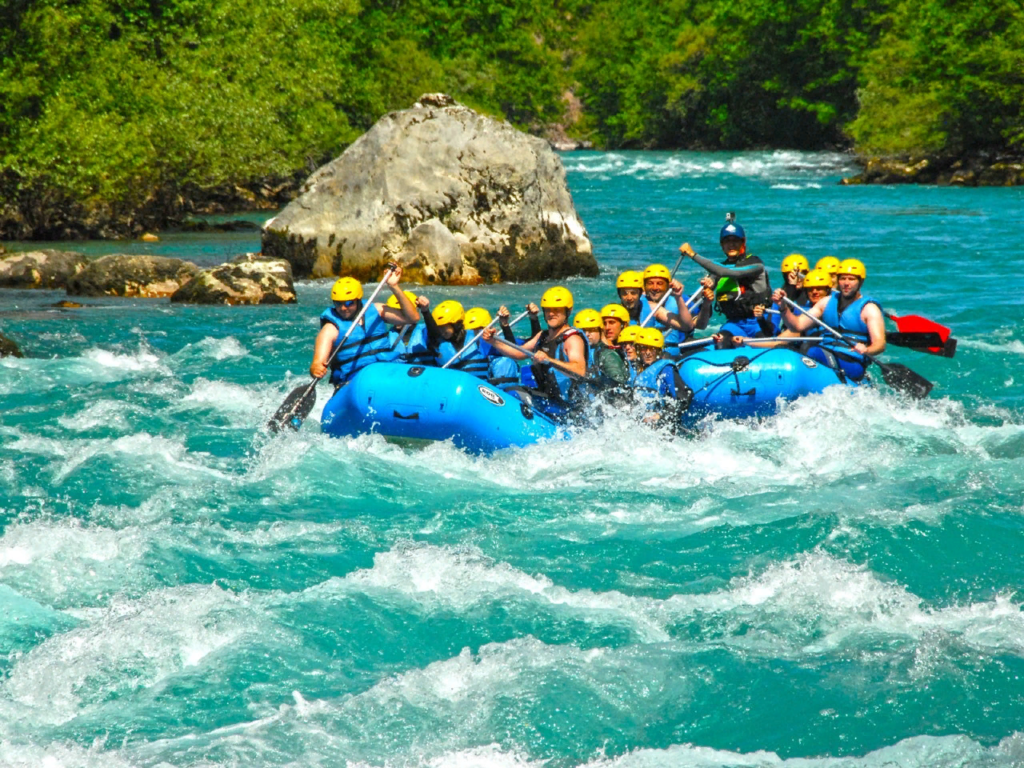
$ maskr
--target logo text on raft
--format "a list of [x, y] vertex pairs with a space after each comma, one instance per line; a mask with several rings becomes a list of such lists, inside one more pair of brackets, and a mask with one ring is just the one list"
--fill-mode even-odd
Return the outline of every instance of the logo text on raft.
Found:
[[505, 403], [504, 399], [496, 392], [483, 386], [479, 386], [478, 389], [485, 399], [494, 405], [499, 406], [503, 406]]

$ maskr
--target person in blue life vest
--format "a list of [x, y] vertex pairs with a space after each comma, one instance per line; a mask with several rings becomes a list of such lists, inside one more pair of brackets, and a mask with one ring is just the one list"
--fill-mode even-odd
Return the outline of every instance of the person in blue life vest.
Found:
[[483, 338], [471, 344], [463, 353], [459, 353], [473, 338], [479, 330], [491, 323], [491, 316], [485, 308], [473, 308], [466, 312], [459, 301], [447, 300], [440, 303], [431, 313], [433, 328], [431, 332], [431, 346], [436, 352], [435, 364], [471, 374], [478, 378], [490, 380], [493, 376], [505, 383], [509, 380], [518, 381], [518, 369], [513, 362], [511, 366], [505, 363], [496, 366], [492, 365], [496, 352]]
[[[797, 302], [802, 309], [809, 309], [832, 293], [831, 287], [832, 279], [828, 273], [822, 270], [813, 269], [803, 279], [803, 291], [806, 296], [805, 302], [801, 304]], [[756, 347], [765, 347], [784, 346], [806, 352], [811, 346], [810, 342], [805, 346], [795, 346], [787, 342], [779, 342], [769, 339], [761, 340], [746, 340], [734, 336], [734, 345], [745, 344]], [[776, 335], [780, 337], [788, 337], [800, 336], [812, 338], [820, 338], [823, 332], [820, 326], [812, 322], [811, 327], [799, 332], [788, 327], [780, 320], [782, 328]], [[783, 317], [783, 307], [779, 307], [779, 318]], [[798, 318], [800, 313], [795, 313]]]
[[720, 231], [720, 244], [726, 257], [725, 263], [719, 264], [696, 254], [688, 242], [680, 246], [680, 252], [692, 259], [718, 280], [715, 286], [715, 308], [727, 319], [719, 331], [723, 342], [735, 336], [752, 337], [766, 335], [759, 318], [755, 316], [754, 307], [771, 307], [772, 295], [768, 274], [761, 259], [747, 252], [745, 232], [741, 226], [735, 223], [735, 215], [731, 213], [727, 216], [727, 223]]
[[671, 423], [678, 422], [680, 409], [685, 408], [693, 394], [682, 380], [673, 362], [664, 356], [664, 337], [658, 329], [650, 328], [641, 328], [637, 335], [636, 348], [638, 359], [637, 372], [632, 382], [633, 392], [646, 407], [647, 413], [644, 418], [645, 423], [653, 424], [667, 417]]
[[[876, 356], [886, 349], [884, 317], [879, 302], [860, 293], [866, 277], [866, 267], [858, 259], [845, 259], [837, 270], [838, 290], [814, 304], [806, 313], [818, 318], [844, 336], [856, 342], [852, 348], [823, 330], [823, 342], [807, 351], [807, 356], [827, 365], [838, 366], [846, 376], [855, 381], [862, 380], [868, 362], [864, 355]], [[789, 327], [802, 332], [810, 329], [815, 324], [811, 317], [795, 312], [786, 304], [784, 320]], [[784, 293], [781, 288], [774, 297], [781, 304]]]
[[[573, 295], [561, 285], [549, 289], [543, 294], [540, 306], [548, 327], [524, 343], [521, 348], [534, 353], [533, 364], [529, 366], [538, 389], [548, 399], [572, 403], [577, 401], [579, 392], [578, 381], [586, 376], [588, 355], [588, 343], [584, 334], [577, 329], [571, 327], [568, 321], [573, 309]], [[496, 348], [498, 353], [517, 360], [525, 360], [529, 357], [515, 347], [499, 344]], [[490, 327], [483, 337], [488, 341], [495, 338], [497, 331]]]
[[[433, 365], [435, 356], [434, 351], [430, 349], [428, 329], [424, 318], [424, 313], [421, 313], [421, 320], [414, 324], [399, 324], [394, 326], [389, 335], [389, 341], [391, 345], [391, 360], [413, 365]], [[424, 297], [418, 297], [410, 291], [406, 290], [405, 294], [419, 311], [430, 304]], [[397, 299], [393, 294], [386, 303], [387, 307], [397, 310], [401, 309]]]
[[[398, 303], [398, 309], [386, 306], [382, 301], [368, 305], [358, 324], [353, 327], [355, 319], [363, 306], [363, 288], [359, 281], [350, 277], [342, 277], [334, 283], [331, 292], [333, 306], [324, 311], [320, 318], [321, 328], [316, 338], [310, 372], [314, 378], [321, 378], [331, 371], [330, 381], [337, 386], [344, 384], [360, 369], [374, 362], [390, 360], [392, 355], [389, 333], [391, 325], [415, 324], [420, 321], [420, 315], [416, 307], [400, 288], [401, 267], [395, 267], [387, 277], [386, 283]], [[352, 329], [344, 345], [335, 350], [349, 330]]]
[[624, 359], [627, 364], [629, 372], [629, 382], [634, 377], [638, 359], [636, 348], [636, 341], [641, 328], [636, 325], [629, 325], [621, 330], [617, 340]]
[[[666, 355], [673, 356], [678, 354], [678, 344], [691, 337], [694, 329], [706, 327], [711, 311], [710, 306], [703, 306], [697, 317], [692, 315], [682, 296], [683, 286], [681, 282], [672, 278], [669, 269], [661, 264], [651, 264], [642, 273], [644, 291], [639, 300], [640, 308], [638, 323], [657, 328], [664, 336]], [[648, 320], [652, 309], [664, 296], [667, 290], [672, 294], [665, 302], [652, 319]]]

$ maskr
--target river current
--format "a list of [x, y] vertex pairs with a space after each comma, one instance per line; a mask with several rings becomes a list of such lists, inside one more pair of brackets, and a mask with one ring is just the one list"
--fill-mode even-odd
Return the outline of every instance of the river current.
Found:
[[[299, 282], [299, 305], [257, 308], [172, 306], [165, 300], [89, 299], [81, 310], [54, 309], [58, 291], [0, 291], [0, 325], [31, 357], [0, 362], [0, 766], [444, 766], [642, 768], [665, 766], [999, 766], [1024, 764], [1024, 307], [1021, 295], [1024, 190], [838, 186], [853, 169], [842, 154], [778, 153], [581, 153], [563, 155], [577, 208], [593, 240], [601, 277], [567, 281], [579, 308], [613, 301], [615, 273], [657, 261], [672, 265], [683, 240], [713, 256], [726, 210], [736, 211], [752, 250], [776, 270], [784, 255], [857, 257], [868, 266], [865, 290], [898, 314], [918, 314], [951, 327], [960, 344], [953, 360], [893, 347], [884, 355], [936, 383], [928, 400], [910, 402], [884, 386], [807, 396], [761, 422], [709, 421], [696, 437], [672, 437], [640, 427], [625, 414], [565, 441], [480, 457], [442, 443], [415, 450], [373, 437], [326, 439], [317, 427], [327, 388], [301, 431], [271, 437], [261, 428], [289, 391], [303, 382], [330, 281]], [[97, 253], [132, 249], [214, 263], [259, 246], [257, 232], [166, 235], [158, 244], [61, 244]], [[538, 300], [546, 284], [427, 289], [434, 304], [450, 297], [490, 308]], [[689, 293], [700, 275], [689, 261], [679, 271]]]

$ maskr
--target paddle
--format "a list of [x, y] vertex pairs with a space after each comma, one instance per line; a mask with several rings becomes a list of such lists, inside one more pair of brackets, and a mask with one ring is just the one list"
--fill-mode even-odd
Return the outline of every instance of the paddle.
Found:
[[[291, 392], [268, 423], [267, 428], [272, 433], [277, 433], [285, 424], [297, 431], [316, 403], [316, 386], [323, 377], [315, 377], [308, 385], [301, 385]], [[336, 346], [325, 364], [329, 367], [332, 361], [359, 323], [365, 313], [398, 265], [390, 261], [384, 276], [362, 307], [342, 339]]]
[[[862, 355], [866, 360], [878, 366], [886, 383], [893, 388], [906, 393], [915, 398], [920, 399], [926, 397], [934, 385], [904, 365], [893, 363], [883, 363], [869, 355]], [[787, 297], [783, 297], [784, 301], [794, 310], [806, 316], [852, 348], [855, 343], [807, 311], [800, 307]]]
[[[938, 353], [929, 348], [941, 348], [945, 344], [951, 344], [953, 351], [956, 346], [956, 339], [950, 339], [945, 343], [939, 333], [932, 331], [915, 331], [913, 332], [892, 332], [886, 334], [886, 341], [891, 344], [920, 351], [927, 351], [933, 354], [944, 354], [948, 357], [952, 357], [952, 353], [946, 354], [940, 350]], [[765, 313], [780, 314], [779, 310], [765, 309]]]
[[[922, 345], [928, 353], [951, 358], [955, 355], [957, 340], [951, 337], [951, 329], [921, 316], [913, 315], [898, 316], [890, 312], [883, 312], [887, 317], [895, 322], [899, 331], [905, 335], [923, 335], [932, 333], [938, 334], [940, 341], [936, 344], [926, 346]], [[908, 345], [914, 348], [920, 348], [918, 345]]]
[[[476, 342], [483, 336], [484, 332], [490, 328], [500, 320], [500, 316], [496, 316], [467, 343], [448, 361], [440, 368], [445, 369], [451, 365]], [[528, 309], [509, 322], [509, 327], [513, 326], [519, 322], [530, 313]]]

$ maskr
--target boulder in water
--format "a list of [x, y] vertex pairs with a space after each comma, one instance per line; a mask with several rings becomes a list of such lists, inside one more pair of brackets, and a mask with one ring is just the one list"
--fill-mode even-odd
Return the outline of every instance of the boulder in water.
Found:
[[68, 295], [92, 296], [111, 296], [153, 298], [169, 297], [199, 272], [199, 267], [191, 262], [173, 258], [145, 255], [114, 254], [102, 257], [88, 263], [84, 269], [68, 281], [67, 290]]
[[216, 268], [202, 270], [175, 292], [171, 297], [172, 302], [207, 304], [270, 304], [297, 303], [290, 264], [285, 260], [264, 258], [257, 254], [246, 254]]
[[39, 288], [54, 289], [65, 288], [69, 279], [76, 275], [85, 268], [87, 261], [83, 254], [77, 252], [53, 250], [42, 250], [5, 255], [0, 261], [0, 287], [15, 288]]
[[0, 357], [9, 357], [7, 356], [22, 358], [23, 354], [17, 343], [1, 332], [0, 333]]
[[575, 210], [561, 160], [544, 140], [524, 134], [508, 124], [479, 114], [440, 93], [422, 97], [413, 108], [386, 115], [336, 159], [315, 172], [304, 184], [299, 197], [263, 226], [263, 254], [289, 261], [297, 278], [349, 275], [367, 282], [378, 280], [388, 259], [400, 258], [404, 266], [403, 280], [424, 283], [471, 284], [481, 282], [548, 280], [574, 275], [596, 276], [598, 270], [588, 235]]

